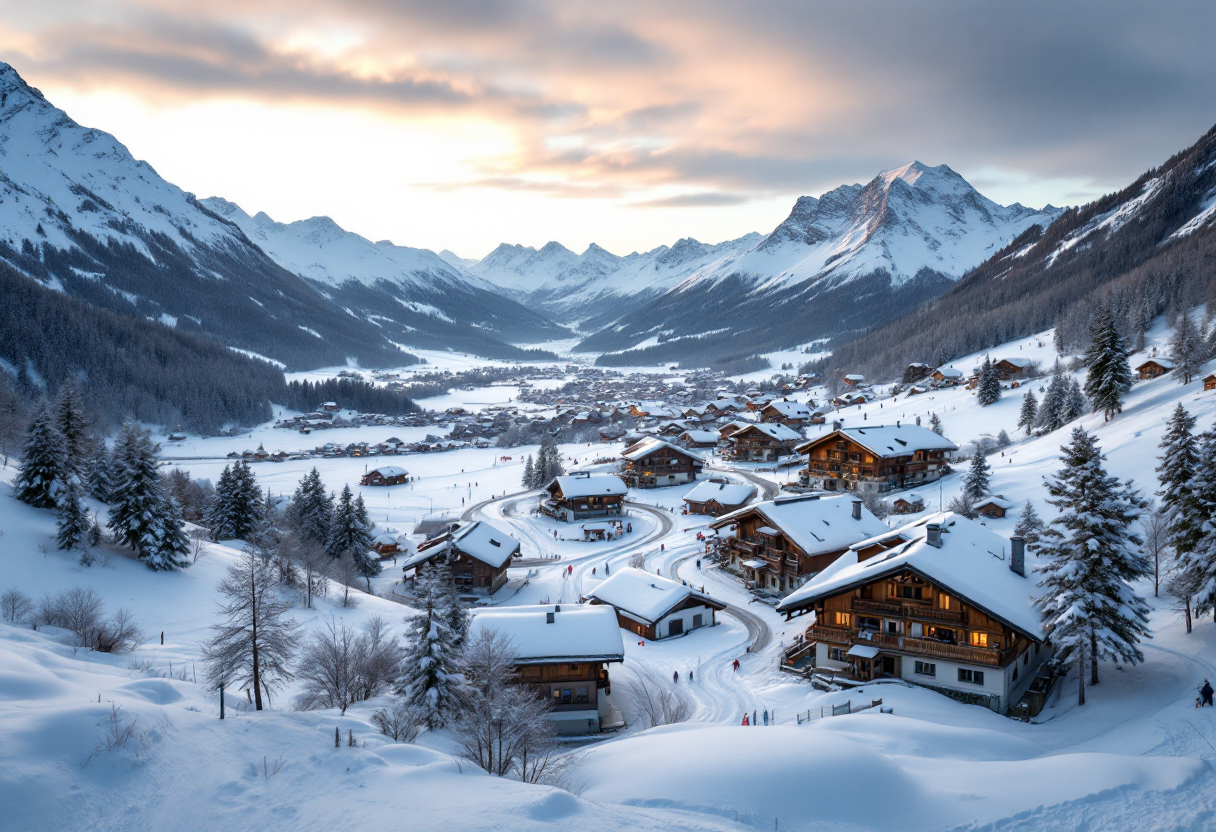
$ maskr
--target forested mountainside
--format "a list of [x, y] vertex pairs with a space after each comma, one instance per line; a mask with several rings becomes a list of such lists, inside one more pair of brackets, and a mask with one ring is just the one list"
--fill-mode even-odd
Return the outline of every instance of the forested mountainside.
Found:
[[82, 127], [33, 89], [7, 64], [0, 64], [0, 257], [28, 277], [120, 315], [155, 319], [188, 333], [205, 335], [224, 345], [264, 355], [296, 370], [343, 363], [352, 358], [365, 366], [400, 366], [413, 360], [401, 347], [455, 348], [494, 357], [522, 357], [525, 353], [502, 340], [505, 336], [535, 341], [562, 330], [547, 319], [472, 283], [434, 256], [440, 275], [386, 275], [380, 280], [362, 281], [349, 274], [328, 282], [313, 274], [301, 276], [275, 262], [237, 226], [163, 178], [108, 133]]
[[698, 365], [744, 351], [761, 352], [863, 329], [900, 315], [950, 287], [956, 279], [1031, 226], [1051, 222], [1061, 211], [1049, 205], [1040, 211], [1019, 205], [1001, 206], [982, 196], [962, 177], [945, 165], [930, 167], [917, 162], [881, 174], [866, 185], [846, 185], [817, 197], [800, 197], [788, 218], [767, 236], [742, 247], [735, 246], [646, 303], [629, 306], [624, 313], [584, 340], [576, 350], [622, 352], [602, 357], [602, 363], [640, 364], [655, 360], [677, 360]]
[[1216, 309], [1216, 131], [1215, 127], [1192, 146], [1142, 176], [1123, 190], [1067, 212], [1045, 229], [1031, 228], [944, 293], [898, 320], [871, 329], [833, 347], [833, 356], [816, 366], [828, 371], [860, 372], [872, 378], [894, 378], [912, 361], [936, 364], [1054, 327], [1064, 347], [1084, 343], [1092, 313], [1099, 304], [1111, 304], [1124, 330], [1137, 341], [1154, 316], [1206, 302], [1210, 311]]

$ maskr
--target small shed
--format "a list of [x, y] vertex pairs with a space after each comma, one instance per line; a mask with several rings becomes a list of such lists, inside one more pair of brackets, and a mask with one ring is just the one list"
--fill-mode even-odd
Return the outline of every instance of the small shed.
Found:
[[680, 582], [668, 579], [631, 567], [626, 567], [600, 583], [586, 598], [591, 604], [609, 605], [615, 609], [619, 626], [644, 638], [655, 640], [680, 635], [702, 627], [716, 625], [716, 612], [725, 609], [725, 604]]
[[381, 466], [371, 470], [362, 477], [361, 484], [367, 486], [390, 486], [408, 483], [408, 470], [397, 466]]
[[981, 515], [990, 518], [1004, 518], [1009, 510], [1014, 509], [1014, 504], [998, 495], [987, 497], [982, 499], [975, 504], [974, 509]]
[[381, 558], [394, 556], [401, 552], [402, 550], [395, 536], [387, 533], [383, 533], [376, 536], [372, 542], [372, 549], [379, 554]]
[[733, 483], [722, 480], [707, 480], [699, 483], [686, 494], [683, 499], [690, 514], [698, 514], [716, 517], [737, 510], [747, 503], [755, 493], [755, 487], [749, 483]]
[[892, 502], [892, 511], [896, 514], [905, 514], [923, 511], [925, 507], [924, 499], [921, 495], [915, 492], [910, 492], [897, 496]]
[[1207, 375], [1203, 380], [1203, 390], [1207, 391], [1216, 390], [1216, 372]]
[[1172, 361], [1162, 358], [1150, 358], [1136, 367], [1136, 371], [1140, 380], [1148, 380], [1157, 378], [1170, 372], [1174, 369], [1174, 365]]

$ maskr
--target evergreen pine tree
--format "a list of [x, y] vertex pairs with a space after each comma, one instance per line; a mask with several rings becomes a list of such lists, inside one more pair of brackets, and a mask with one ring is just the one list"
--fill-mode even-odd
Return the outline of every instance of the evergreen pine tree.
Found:
[[1160, 464], [1156, 469], [1161, 487], [1157, 494], [1167, 515], [1170, 531], [1170, 543], [1179, 558], [1193, 549], [1198, 540], [1203, 519], [1197, 512], [1192, 489], [1198, 463], [1198, 447], [1193, 431], [1196, 421], [1179, 402], [1171, 415], [1166, 431], [1158, 447], [1162, 450]]
[[109, 520], [117, 541], [133, 549], [149, 568], [160, 571], [188, 565], [189, 542], [182, 528], [180, 509], [168, 494], [157, 470], [157, 446], [152, 442], [148, 433], [132, 423], [123, 426], [114, 450], [115, 468], [115, 485]]
[[940, 436], [944, 436], [944, 428], [940, 417], [935, 413], [931, 413], [929, 426], [930, 430]]
[[89, 427], [79, 395], [73, 383], [69, 381], [60, 390], [52, 409], [54, 422], [63, 442], [66, 468], [83, 481], [87, 476], [90, 465], [90, 448]]
[[1062, 448], [1063, 467], [1053, 479], [1045, 479], [1051, 502], [1061, 512], [1043, 534], [1042, 596], [1038, 600], [1061, 663], [1076, 665], [1079, 678], [1078, 704], [1085, 704], [1085, 664], [1090, 666], [1092, 684], [1098, 683], [1098, 662], [1104, 658], [1133, 665], [1144, 660], [1137, 643], [1147, 636], [1147, 605], [1133, 590], [1129, 583], [1152, 573], [1147, 560], [1139, 550], [1141, 539], [1132, 531], [1139, 511], [1145, 505], [1134, 489], [1104, 471], [1102, 454], [1092, 436], [1079, 427], [1073, 430], [1071, 444]]
[[247, 539], [253, 534], [263, 517], [265, 506], [262, 495], [254, 474], [248, 463], [242, 460], [234, 464], [232, 475], [232, 488], [229, 519], [232, 536], [237, 539]]
[[1027, 500], [1024, 505], [1015, 529], [1015, 534], [1024, 538], [1027, 550], [1032, 550], [1038, 547], [1045, 529], [1045, 525], [1037, 513], [1031, 501]]
[[419, 568], [415, 588], [417, 614], [407, 620], [406, 648], [402, 666], [401, 685], [405, 703], [417, 711], [431, 730], [441, 727], [456, 708], [463, 680], [458, 671], [459, 653], [455, 645], [455, 638], [445, 614], [442, 567], [432, 565]]
[[468, 614], [459, 602], [457, 589], [450, 566], [443, 566], [439, 576], [443, 592], [444, 618], [451, 632], [454, 646], [459, 650], [463, 648], [468, 633], [469, 625]]
[[1069, 387], [1061, 418], [1064, 423], [1068, 423], [1085, 415], [1088, 408], [1088, 403], [1077, 379], [1072, 377], [1069, 382]]
[[1178, 553], [1178, 569], [1189, 576], [1195, 588], [1193, 603], [1196, 616], [1212, 612], [1216, 621], [1216, 429], [1200, 434], [1198, 439], [1196, 464], [1189, 495], [1186, 502], [1197, 526], [1193, 541], [1186, 550]]
[[1106, 422], [1122, 411], [1123, 398], [1131, 388], [1132, 380], [1128, 348], [1125, 340], [1119, 332], [1115, 319], [1109, 308], [1103, 306], [1098, 309], [1090, 326], [1091, 344], [1085, 354], [1085, 363], [1088, 369], [1085, 386], [1085, 393], [1089, 398], [1095, 412], [1102, 412]]
[[1063, 369], [1057, 361], [1053, 370], [1053, 375], [1039, 407], [1035, 427], [1041, 433], [1050, 433], [1060, 428], [1064, 423], [1063, 416], [1067, 408], [1067, 400], [1070, 389], [1069, 380]]
[[998, 372], [990, 357], [986, 356], [984, 362], [981, 366], [977, 388], [977, 400], [981, 406], [987, 406], [996, 403], [1001, 398], [1001, 390]]
[[1188, 385], [1210, 356], [1204, 333], [1185, 311], [1179, 313], [1172, 330], [1169, 348], [1174, 367], [1172, 377]]
[[58, 496], [69, 473], [66, 465], [62, 439], [54, 425], [53, 419], [46, 407], [41, 407], [27, 427], [21, 468], [14, 484], [17, 499], [37, 508], [53, 508], [57, 506]]
[[73, 474], [67, 480], [61, 492], [57, 512], [57, 543], [59, 550], [73, 550], [86, 542], [90, 530], [91, 520], [82, 500], [82, 488], [78, 479]]
[[988, 493], [991, 468], [986, 462], [986, 457], [982, 450], [977, 447], [964, 483], [964, 490], [972, 500], [978, 500]]
[[235, 537], [231, 534], [232, 522], [231, 517], [232, 511], [233, 476], [231, 465], [226, 465], [220, 474], [204, 517], [204, 521], [209, 529], [214, 540], [226, 540]]
[[522, 478], [522, 484], [525, 489], [532, 489], [537, 487], [532, 455], [530, 453], [527, 457]]
[[306, 541], [324, 546], [328, 543], [333, 505], [315, 466], [300, 482], [295, 492], [288, 513], [288, 519], [294, 528]]
[[109, 503], [111, 496], [111, 472], [113, 461], [104, 440], [98, 440], [95, 444], [90, 455], [85, 481], [87, 492], [93, 498], [104, 503]]
[[1027, 390], [1024, 396], [1017, 424], [1017, 428], [1024, 428], [1026, 435], [1030, 435], [1036, 420], [1038, 412], [1038, 404], [1032, 390]]

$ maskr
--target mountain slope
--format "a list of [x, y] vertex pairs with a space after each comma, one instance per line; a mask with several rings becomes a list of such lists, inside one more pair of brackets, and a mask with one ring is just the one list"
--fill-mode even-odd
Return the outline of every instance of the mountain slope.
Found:
[[[96, 305], [124, 315], [151, 318], [189, 332], [205, 334], [224, 345], [270, 357], [297, 369], [356, 360], [371, 367], [409, 362], [397, 344], [462, 347], [489, 355], [521, 354], [492, 334], [498, 325], [534, 341], [556, 328], [550, 322], [522, 308], [503, 308], [490, 290], [472, 285], [465, 297], [476, 297], [483, 307], [472, 309], [460, 325], [397, 304], [392, 294], [363, 284], [338, 286], [300, 277], [276, 263], [248, 239], [239, 227], [200, 204], [192, 195], [165, 181], [109, 134], [80, 126], [26, 84], [9, 65], [0, 63], [0, 258], [30, 277]], [[421, 302], [454, 288], [451, 283], [437, 289], [418, 288]], [[373, 310], [384, 317], [373, 322], [364, 313]]]
[[1080, 208], [1068, 210], [1042, 233], [1032, 228], [977, 268], [942, 296], [901, 319], [862, 334], [850, 343], [840, 344], [825, 366], [878, 377], [895, 376], [911, 361], [935, 363], [1054, 327], [1065, 346], [1083, 343], [1090, 318], [1098, 302], [1112, 304], [1128, 333], [1137, 341], [1154, 315], [1207, 302], [1209, 310], [1216, 309], [1216, 209], [1216, 131], [1215, 127], [1191, 147], [1143, 175], [1126, 188]]
[[984, 197], [947, 166], [929, 167], [916, 162], [881, 174], [867, 185], [844, 185], [818, 198], [801, 196], [788, 217], [771, 234], [742, 251], [696, 269], [661, 297], [636, 308], [583, 342], [579, 348], [589, 351], [625, 350], [651, 338], [666, 346], [664, 360], [678, 360], [683, 350], [672, 341], [727, 331], [738, 337], [730, 349], [772, 349], [863, 328], [904, 311], [949, 287], [959, 277], [1028, 227], [1049, 224], [1061, 211], [1050, 206], [1038, 211], [1018, 205], [1001, 206]]

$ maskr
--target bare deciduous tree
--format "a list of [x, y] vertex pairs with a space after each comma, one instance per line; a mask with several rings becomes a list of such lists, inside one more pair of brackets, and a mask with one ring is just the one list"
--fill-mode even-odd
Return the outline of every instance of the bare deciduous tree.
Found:
[[692, 714], [692, 706], [666, 685], [645, 671], [637, 671], [633, 679], [626, 681], [623, 685], [626, 695], [632, 702], [635, 713], [633, 717], [647, 727], [652, 727], [678, 723], [688, 720]]
[[1161, 561], [1170, 549], [1171, 534], [1169, 512], [1163, 507], [1150, 504], [1143, 516], [1144, 546], [1145, 554], [1153, 560], [1154, 596], [1159, 596], [1161, 577]]
[[392, 707], [379, 709], [372, 714], [371, 720], [379, 729], [382, 734], [389, 737], [395, 741], [409, 743], [416, 739], [424, 723], [423, 715], [416, 709], [403, 702], [397, 702]]
[[0, 597], [0, 615], [5, 620], [17, 624], [26, 622], [33, 612], [34, 606], [32, 598], [17, 588], [9, 588]]
[[367, 700], [383, 692], [399, 675], [403, 650], [396, 636], [383, 619], [376, 617], [370, 620], [361, 633], [330, 618], [325, 630], [314, 633], [304, 647], [296, 672], [303, 683], [303, 691], [296, 704], [301, 710], [339, 708], [343, 713], [354, 702]]
[[263, 710], [262, 693], [268, 694], [277, 683], [294, 678], [290, 668], [299, 639], [296, 622], [287, 615], [292, 606], [281, 599], [278, 584], [270, 568], [251, 551], [247, 550], [236, 563], [232, 564], [220, 586], [220, 591], [227, 600], [218, 608], [225, 621], [213, 627], [214, 636], [204, 647], [203, 654], [208, 664], [208, 674], [213, 683], [224, 685], [243, 680], [251, 684], [256, 710]]

